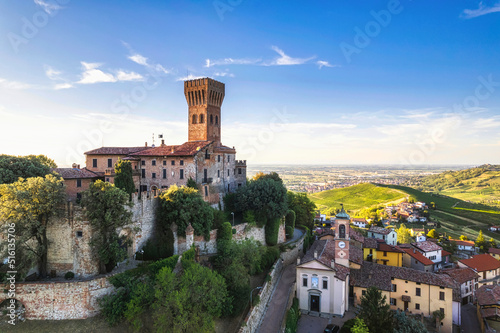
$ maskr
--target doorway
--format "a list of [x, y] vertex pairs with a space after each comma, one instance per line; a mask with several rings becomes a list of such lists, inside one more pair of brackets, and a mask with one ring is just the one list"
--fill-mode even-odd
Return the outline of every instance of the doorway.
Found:
[[310, 311], [316, 312], [320, 312], [320, 296], [316, 295], [310, 295]]

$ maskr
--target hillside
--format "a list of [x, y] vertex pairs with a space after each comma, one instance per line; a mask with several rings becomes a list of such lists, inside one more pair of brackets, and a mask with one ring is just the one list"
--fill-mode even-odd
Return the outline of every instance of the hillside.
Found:
[[361, 184], [339, 189], [335, 189], [309, 194], [309, 198], [317, 205], [317, 207], [328, 214], [331, 209], [339, 208], [341, 203], [343, 203], [346, 210], [353, 211], [378, 205], [384, 205], [394, 201], [402, 201], [407, 195], [400, 190], [383, 187], [368, 183]]
[[412, 180], [416, 189], [428, 192], [434, 192], [467, 201], [500, 207], [500, 165], [482, 165], [484, 166], [457, 171], [448, 171], [435, 175], [426, 176]]

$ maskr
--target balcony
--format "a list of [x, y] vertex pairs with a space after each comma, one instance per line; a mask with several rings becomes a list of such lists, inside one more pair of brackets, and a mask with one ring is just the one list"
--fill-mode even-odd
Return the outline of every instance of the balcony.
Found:
[[211, 184], [213, 180], [213, 178], [202, 178], [202, 184]]

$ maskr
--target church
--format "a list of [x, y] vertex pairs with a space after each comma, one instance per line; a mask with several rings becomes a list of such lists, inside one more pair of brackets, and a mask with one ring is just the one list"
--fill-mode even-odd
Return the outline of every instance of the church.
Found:
[[85, 152], [86, 158], [86, 167], [81, 169], [76, 164], [71, 168], [56, 169], [63, 177], [67, 183], [76, 183], [68, 187], [74, 190], [69, 194], [69, 199], [78, 200], [81, 196], [81, 192], [88, 188], [89, 181], [81, 181], [85, 178], [101, 179], [113, 183], [115, 174], [114, 167], [119, 159], [130, 161], [133, 169], [133, 177], [137, 192], [146, 192], [165, 189], [174, 184], [179, 186], [187, 184], [188, 179], [193, 179], [196, 183], [200, 192], [205, 200], [215, 207], [219, 204], [226, 193], [232, 192], [246, 183], [246, 161], [236, 159], [236, 148], [222, 145], [221, 138], [221, 106], [225, 96], [225, 84], [209, 78], [184, 81], [184, 93], [188, 106], [188, 141], [180, 145], [167, 145], [162, 138], [160, 145], [128, 147], [103, 147]]

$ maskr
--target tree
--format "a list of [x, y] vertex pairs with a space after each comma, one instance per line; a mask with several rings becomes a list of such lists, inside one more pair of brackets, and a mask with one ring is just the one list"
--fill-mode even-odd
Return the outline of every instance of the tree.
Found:
[[133, 192], [134, 194], [136, 190], [132, 174], [132, 166], [130, 161], [126, 161], [119, 159], [115, 165], [115, 177], [114, 182], [115, 186], [123, 190], [130, 195], [130, 199]]
[[434, 238], [434, 239], [438, 238], [439, 235], [438, 234], [435, 229], [431, 229], [427, 234], [427, 237], [430, 238]]
[[186, 268], [181, 276], [177, 276], [170, 267], [165, 267], [158, 273], [153, 307], [154, 311], [154, 325], [157, 332], [171, 332], [175, 333], [194, 332], [213, 332], [215, 329], [214, 319], [221, 316], [228, 301], [228, 294], [225, 281], [222, 276], [206, 267], [193, 263]]
[[490, 238], [489, 243], [489, 247], [492, 248], [497, 248], [497, 244], [495, 240], [492, 238]]
[[19, 178], [42, 177], [51, 173], [50, 167], [46, 163], [50, 164], [47, 160], [53, 161], [42, 155], [38, 157], [32, 155], [24, 157], [20, 156], [0, 155], [0, 184], [9, 184], [18, 181]]
[[198, 190], [198, 187], [195, 180], [191, 177], [189, 177], [186, 184], [187, 187], [192, 188]]
[[366, 294], [361, 298], [361, 302], [359, 316], [365, 323], [371, 333], [381, 333], [392, 332], [393, 322], [392, 313], [390, 309], [390, 305], [386, 303], [386, 296], [382, 296], [382, 292], [375, 287], [371, 287], [366, 290]]
[[436, 210], [436, 206], [435, 202], [431, 202], [429, 206], [430, 209], [435, 210]]
[[129, 201], [129, 195], [121, 189], [110, 183], [99, 180], [90, 184], [89, 189], [83, 192], [82, 205], [86, 208], [87, 214], [93, 233], [90, 244], [96, 256], [99, 260], [99, 267], [100, 273], [110, 272], [115, 266], [119, 262], [124, 259], [126, 255], [126, 251], [122, 246], [123, 240], [118, 236], [117, 229], [125, 226], [131, 223], [131, 218], [132, 214], [127, 208]]
[[368, 328], [362, 318], [356, 317], [354, 326], [351, 328], [351, 332], [354, 333], [369, 333], [369, 332]]
[[419, 321], [407, 316], [405, 312], [398, 310], [394, 315], [395, 327], [393, 333], [427, 333], [427, 329], [423, 323]]
[[[34, 264], [38, 264], [38, 272], [41, 278], [46, 277], [47, 271], [47, 254], [48, 242], [46, 232], [47, 226], [50, 218], [55, 215], [57, 207], [64, 202], [65, 194], [63, 179], [50, 174], [43, 177], [34, 177], [25, 179], [21, 178], [11, 184], [6, 184], [0, 185], [0, 220], [3, 227], [7, 227], [11, 223], [15, 225], [16, 245], [16, 270], [22, 274], [26, 273]], [[4, 247], [7, 248], [7, 242], [2, 242]]]
[[262, 177], [258, 179], [250, 181], [247, 186], [238, 188], [236, 195], [236, 209], [241, 212], [251, 210], [256, 214], [257, 221], [260, 225], [264, 225], [270, 220], [283, 217], [288, 209], [286, 189], [281, 181], [277, 181], [272, 177]]
[[441, 326], [440, 324], [445, 317], [445, 316], [444, 312], [439, 310], [435, 310], [432, 314], [436, 322], [436, 328], [437, 326], [439, 333], [440, 331]]
[[479, 232], [479, 234], [475, 242], [475, 246], [479, 248], [480, 250], [480, 252], [484, 253], [488, 252], [489, 247], [489, 243], [486, 241], [482, 231], [481, 229]]
[[458, 238], [463, 241], [468, 241], [468, 237], [466, 235], [462, 235]]
[[28, 155], [24, 157], [32, 161], [37, 162], [50, 168], [57, 168], [57, 165], [53, 159], [51, 159], [44, 155]]
[[253, 178], [254, 182], [255, 180], [264, 179], [272, 179], [275, 181], [283, 183], [282, 179], [281, 178], [278, 173], [274, 172], [272, 172], [268, 174], [266, 174], [262, 172], [258, 172]]
[[316, 210], [317, 208], [314, 202], [311, 201], [308, 196], [304, 193], [296, 193], [288, 191], [287, 195], [288, 199], [288, 203], [289, 209], [293, 210], [296, 214], [296, 218], [295, 225], [307, 226], [311, 230], [314, 226], [314, 218], [316, 214]]
[[288, 210], [288, 211], [285, 218], [285, 224], [287, 227], [291, 227], [293, 230], [295, 227], [296, 215], [295, 211], [291, 210]]
[[174, 222], [178, 227], [178, 233], [185, 236], [185, 230], [190, 223], [194, 229], [195, 235], [204, 235], [207, 240], [209, 238], [211, 229], [214, 221], [214, 215], [213, 208], [207, 203], [203, 199], [197, 190], [184, 186], [178, 187], [174, 185], [160, 195], [160, 206], [158, 216], [159, 226], [161, 230], [166, 231]]
[[397, 242], [400, 244], [407, 244], [411, 242], [411, 238], [409, 230], [406, 228], [405, 224], [402, 224], [401, 223], [400, 228], [396, 229], [397, 235]]

